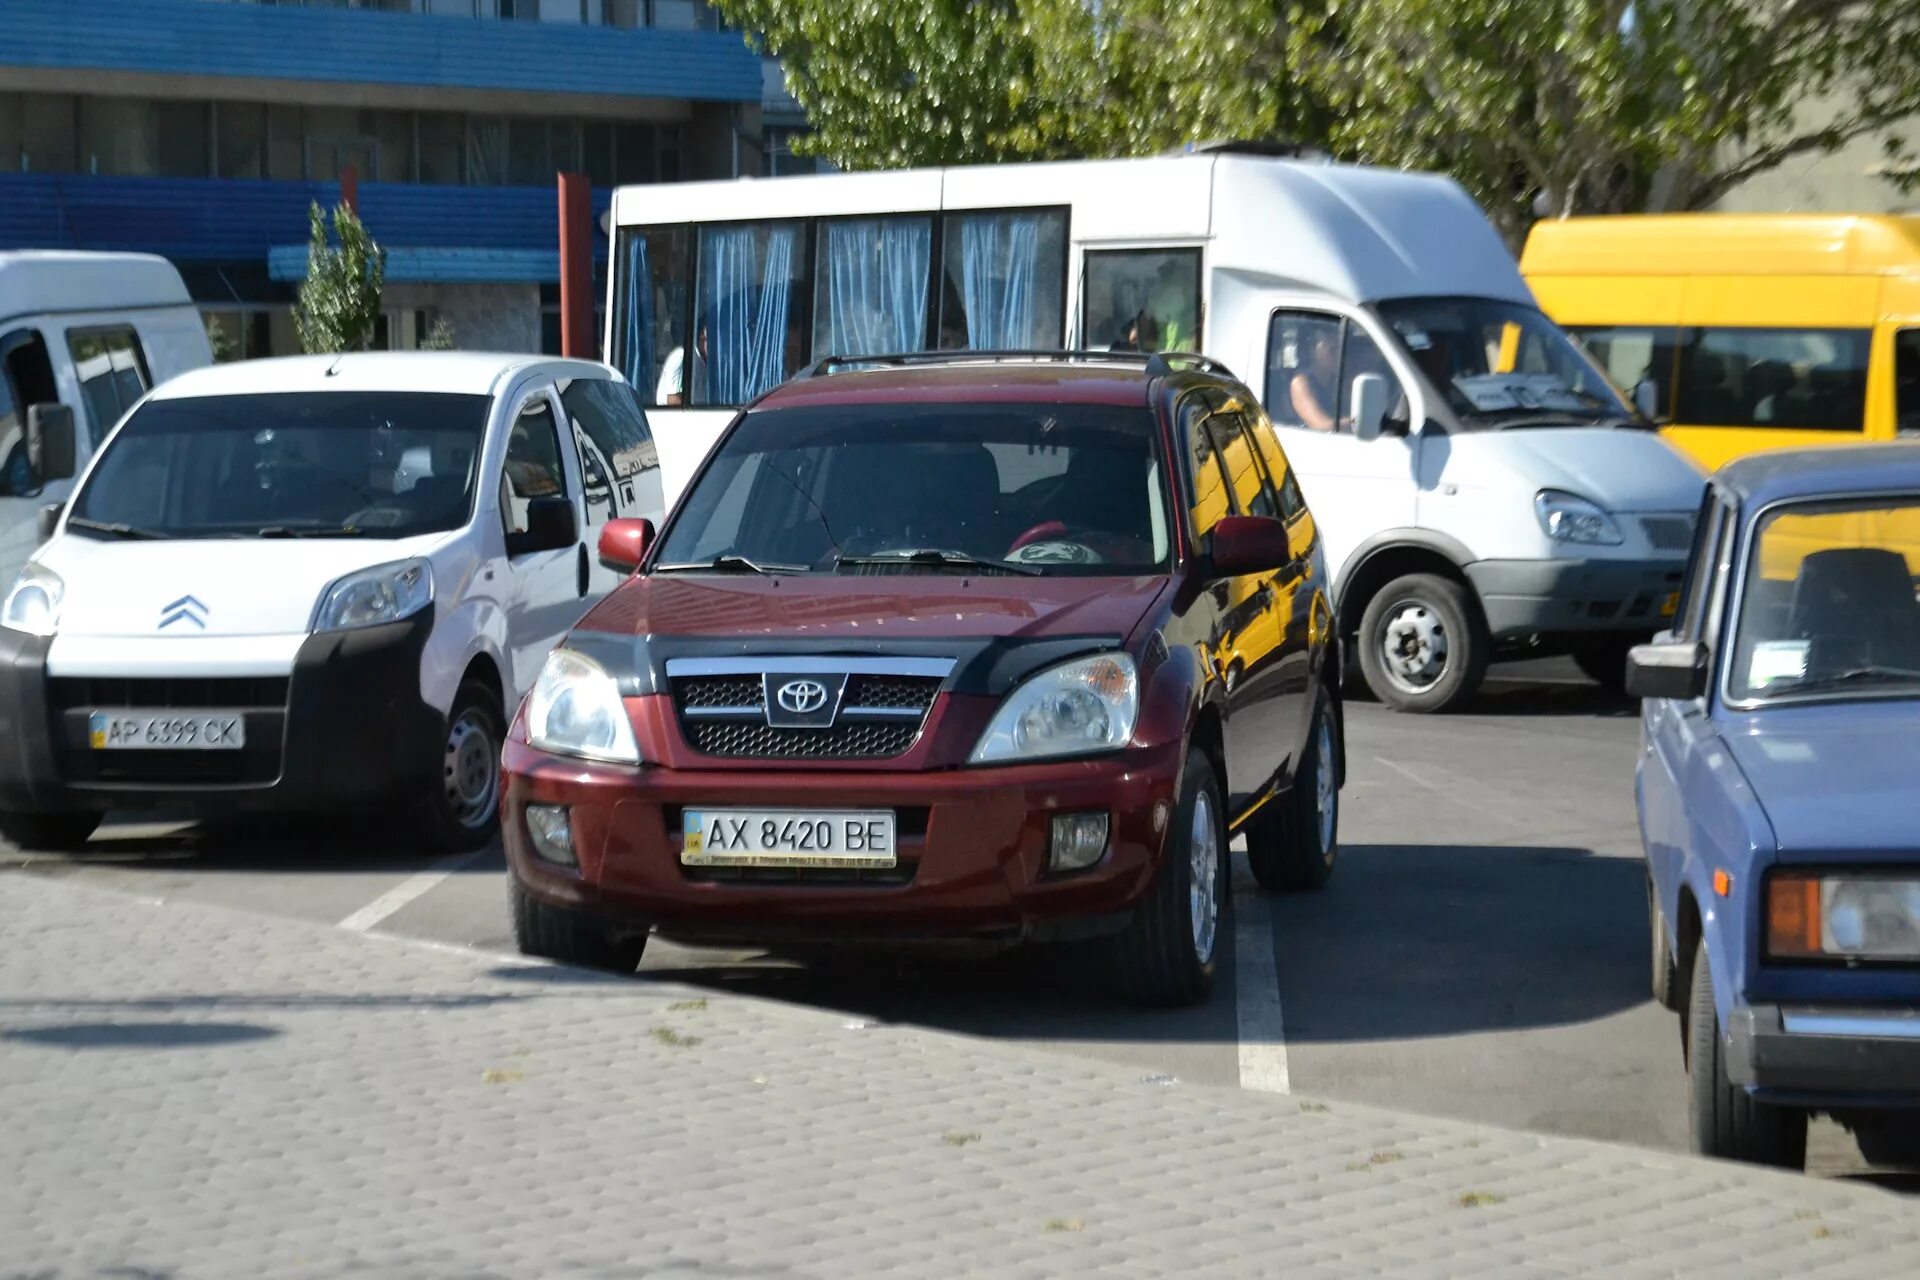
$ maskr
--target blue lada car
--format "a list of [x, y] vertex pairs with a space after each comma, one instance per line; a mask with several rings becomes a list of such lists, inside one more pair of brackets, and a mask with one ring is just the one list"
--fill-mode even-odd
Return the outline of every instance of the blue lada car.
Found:
[[1682, 1017], [1694, 1149], [1708, 1155], [1793, 1167], [1803, 1165], [1809, 1116], [1824, 1111], [1852, 1130], [1870, 1161], [1908, 1164], [1920, 1150], [1920, 711], [1920, 444], [1775, 453], [1731, 463], [1709, 482], [1674, 631], [1629, 656], [1628, 689], [1645, 699], [1637, 791], [1649, 876], [1653, 994]]

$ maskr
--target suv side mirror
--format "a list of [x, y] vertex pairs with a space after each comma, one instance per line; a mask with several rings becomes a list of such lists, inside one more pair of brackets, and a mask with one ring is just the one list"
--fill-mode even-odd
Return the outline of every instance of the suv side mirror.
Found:
[[1210, 557], [1214, 576], [1227, 577], [1273, 571], [1285, 567], [1293, 558], [1287, 527], [1280, 520], [1263, 516], [1226, 516], [1219, 519], [1212, 528]]
[[572, 545], [579, 539], [573, 503], [566, 496], [548, 495], [531, 499], [526, 509], [527, 529], [523, 532], [508, 535], [507, 548], [509, 556], [517, 556], [536, 552], [563, 549]]
[[37, 484], [73, 477], [76, 465], [75, 419], [71, 407], [55, 402], [33, 404], [28, 410], [26, 439], [29, 463]]
[[1350, 416], [1354, 436], [1362, 441], [1379, 438], [1388, 406], [1389, 388], [1386, 379], [1378, 374], [1366, 373], [1355, 376], [1352, 386]]
[[1709, 651], [1703, 643], [1690, 641], [1664, 640], [1632, 647], [1628, 656], [1625, 677], [1625, 689], [1632, 697], [1688, 700], [1702, 696], [1706, 692], [1709, 681]]
[[651, 519], [619, 518], [608, 521], [598, 539], [598, 557], [603, 566], [618, 573], [633, 574], [644, 560], [655, 536], [655, 530]]

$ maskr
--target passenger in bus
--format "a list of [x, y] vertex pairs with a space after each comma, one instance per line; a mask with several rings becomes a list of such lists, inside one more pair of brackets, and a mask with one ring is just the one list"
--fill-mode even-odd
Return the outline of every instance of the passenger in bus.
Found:
[[1332, 432], [1340, 425], [1335, 416], [1325, 406], [1332, 403], [1337, 410], [1339, 359], [1335, 329], [1325, 328], [1317, 330], [1309, 340], [1306, 364], [1295, 370], [1290, 383], [1289, 396], [1294, 411], [1303, 426], [1315, 431]]
[[[685, 380], [685, 347], [675, 347], [666, 357], [657, 383], [655, 404], [677, 406], [686, 403]], [[704, 379], [709, 347], [709, 329], [704, 317], [698, 326], [693, 375], [696, 383]]]
[[1169, 260], [1161, 264], [1146, 311], [1155, 323], [1157, 334], [1154, 346], [1144, 349], [1170, 351], [1183, 351], [1196, 346], [1198, 328], [1194, 312], [1196, 282], [1191, 271], [1184, 269], [1178, 262]]
[[1110, 345], [1109, 350], [1120, 352], [1150, 352], [1160, 350], [1160, 332], [1157, 320], [1149, 311], [1141, 310], [1124, 320], [1120, 326], [1120, 337]]

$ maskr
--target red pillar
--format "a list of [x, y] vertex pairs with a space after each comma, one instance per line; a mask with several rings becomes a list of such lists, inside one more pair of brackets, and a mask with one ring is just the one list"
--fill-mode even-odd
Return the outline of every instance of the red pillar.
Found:
[[586, 174], [563, 173], [558, 176], [558, 189], [562, 354], [569, 357], [593, 359], [596, 345], [592, 327], [592, 232], [590, 187]]

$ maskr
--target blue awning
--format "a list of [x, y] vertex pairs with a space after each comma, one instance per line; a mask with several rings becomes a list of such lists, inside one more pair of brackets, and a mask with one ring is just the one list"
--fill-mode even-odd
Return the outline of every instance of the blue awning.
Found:
[[[385, 280], [389, 283], [438, 283], [548, 284], [560, 281], [559, 251], [474, 248], [419, 248], [397, 247], [388, 250]], [[303, 282], [307, 275], [308, 246], [304, 244], [271, 247], [268, 259], [269, 276], [275, 281]]]

